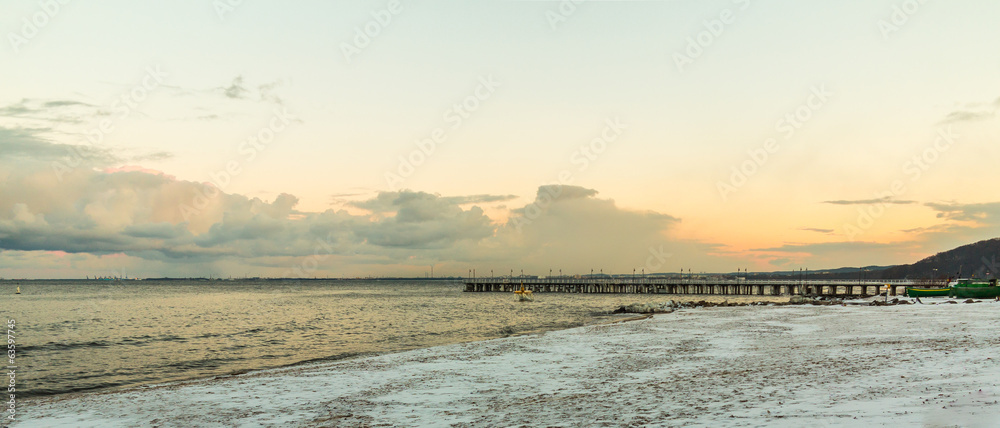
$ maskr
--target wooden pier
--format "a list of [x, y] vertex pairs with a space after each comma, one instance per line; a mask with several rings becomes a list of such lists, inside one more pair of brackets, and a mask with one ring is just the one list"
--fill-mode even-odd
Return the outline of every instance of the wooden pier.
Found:
[[604, 293], [635, 294], [670, 294], [756, 296], [804, 295], [813, 296], [857, 296], [861, 297], [878, 295], [889, 285], [889, 295], [902, 295], [904, 286], [914, 285], [914, 281], [910, 280], [757, 280], [731, 279], [657, 279], [597, 278], [593, 279], [569, 278], [503, 278], [470, 278], [464, 281], [466, 292], [511, 292], [520, 289], [522, 282], [525, 289], [537, 293]]

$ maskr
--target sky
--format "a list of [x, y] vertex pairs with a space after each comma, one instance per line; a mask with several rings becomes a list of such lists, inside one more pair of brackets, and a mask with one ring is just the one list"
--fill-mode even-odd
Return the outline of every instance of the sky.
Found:
[[943, 250], [998, 236], [1000, 197], [996, 195], [1000, 94], [1000, 3], [988, 1], [875, 0], [831, 2], [773, 1], [457, 1], [285, 2], [221, 0], [152, 4], [121, 1], [15, 0], [2, 5], [0, 60], [0, 278], [245, 276], [340, 277], [453, 275], [590, 273], [770, 271], [911, 263]]

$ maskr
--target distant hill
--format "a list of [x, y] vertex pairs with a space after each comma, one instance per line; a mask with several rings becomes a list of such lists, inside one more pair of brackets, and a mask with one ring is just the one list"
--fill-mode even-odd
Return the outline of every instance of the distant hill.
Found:
[[761, 273], [754, 272], [750, 273], [750, 277], [754, 279], [779, 279], [798, 278], [818, 280], [848, 279], [873, 278], [881, 278], [881, 272], [894, 266], [873, 266], [862, 267], [848, 267], [803, 271], [780, 271]]
[[[862, 269], [869, 272], [876, 271], [881, 271], [894, 266], [874, 266], [858, 267], [844, 267], [832, 269], [811, 270], [808, 272], [810, 277], [817, 275], [832, 275], [836, 276], [847, 275], [857, 275]], [[799, 274], [800, 272], [796, 270], [791, 271], [781, 271], [769, 272], [773, 275], [788, 276], [794, 276]]]
[[995, 238], [966, 245], [931, 256], [912, 264], [891, 266], [847, 267], [832, 269], [811, 270], [807, 273], [798, 271], [753, 272], [748, 275], [755, 279], [781, 279], [791, 277], [809, 279], [858, 279], [862, 277], [870, 279], [939, 279], [953, 277], [960, 277], [995, 278], [1000, 274], [1000, 238]]
[[1000, 238], [993, 238], [966, 245], [928, 257], [913, 264], [890, 267], [881, 272], [881, 279], [917, 279], [958, 277], [961, 270], [961, 277], [973, 277], [977, 278], [996, 277], [1000, 270], [1000, 262], [996, 259], [1000, 253]]

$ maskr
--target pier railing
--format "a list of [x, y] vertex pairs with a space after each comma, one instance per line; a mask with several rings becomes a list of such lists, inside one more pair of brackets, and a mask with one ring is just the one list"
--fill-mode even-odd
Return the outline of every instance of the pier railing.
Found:
[[856, 280], [739, 279], [685, 278], [543, 278], [488, 277], [484, 278], [469, 278], [464, 281], [466, 292], [510, 292], [520, 289], [523, 283], [524, 288], [535, 293], [557, 292], [562, 293], [627, 293], [650, 294], [696, 294], [719, 295], [813, 295], [836, 296], [867, 296], [880, 294], [887, 286], [890, 295], [900, 294], [902, 287], [916, 285], [917, 281], [904, 279], [882, 280], [861, 279]]

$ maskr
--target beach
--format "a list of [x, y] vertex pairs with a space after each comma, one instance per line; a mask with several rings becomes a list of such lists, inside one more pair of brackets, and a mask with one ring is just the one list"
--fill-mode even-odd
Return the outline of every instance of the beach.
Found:
[[986, 301], [972, 304], [920, 304], [879, 307], [861, 306], [754, 306], [690, 308], [638, 319], [536, 334], [427, 348], [403, 352], [110, 392], [36, 398], [20, 402], [16, 427], [71, 426], [558, 426], [983, 426], [1000, 426], [1000, 337], [995, 330], [1000, 320], [1000, 304]]
[[[24, 294], [17, 295], [3, 315], [17, 323], [18, 400], [72, 393], [90, 393], [279, 368], [314, 362], [331, 361], [570, 328], [619, 319], [623, 316], [608, 313], [609, 308], [628, 303], [656, 302], [663, 296], [652, 295], [551, 293], [538, 301], [524, 304], [507, 293], [465, 293], [454, 281], [309, 281], [294, 285], [280, 281], [145, 281], [119, 283], [76, 281], [33, 281], [24, 286]], [[743, 296], [672, 296], [678, 301], [698, 300], [744, 302], [752, 300]]]

